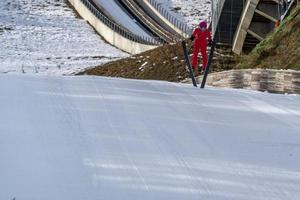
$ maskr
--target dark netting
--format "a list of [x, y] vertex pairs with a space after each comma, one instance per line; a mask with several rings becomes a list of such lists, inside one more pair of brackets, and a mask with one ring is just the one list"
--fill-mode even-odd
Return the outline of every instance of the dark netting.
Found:
[[[212, 5], [213, 7], [213, 32], [215, 36], [215, 40], [217, 43], [221, 43], [231, 45], [237, 28], [244, 5], [246, 1], [247, 0], [218, 0]], [[219, 24], [218, 22], [219, 19]]]

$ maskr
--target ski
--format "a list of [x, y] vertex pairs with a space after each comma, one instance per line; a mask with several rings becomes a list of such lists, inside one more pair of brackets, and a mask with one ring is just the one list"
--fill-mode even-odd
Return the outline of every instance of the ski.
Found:
[[187, 48], [186, 43], [186, 41], [182, 41], [182, 45], [184, 53], [184, 57], [185, 57], [186, 64], [188, 67], [189, 73], [192, 80], [193, 86], [196, 87], [197, 87], [197, 85], [193, 70], [192, 69], [189, 57]]
[[202, 89], [205, 88], [206, 82], [210, 67], [212, 63], [214, 53], [215, 49], [215, 43], [216, 42], [212, 41], [211, 49], [210, 52], [209, 57], [205, 70], [202, 81], [201, 86]]

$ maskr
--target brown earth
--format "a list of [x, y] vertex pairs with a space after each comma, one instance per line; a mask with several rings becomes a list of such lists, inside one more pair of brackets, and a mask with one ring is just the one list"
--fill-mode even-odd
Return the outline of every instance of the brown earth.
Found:
[[[110, 62], [106, 64], [99, 66], [93, 67], [82, 72], [78, 73], [78, 75], [95, 75], [115, 77], [119, 77], [137, 79], [164, 80], [174, 82], [178, 82], [190, 77], [187, 71], [182, 48], [180, 41], [178, 44], [165, 45], [149, 51], [136, 55], [126, 58]], [[232, 69], [235, 64], [235, 59], [231, 53], [228, 53], [229, 50], [218, 48], [215, 54], [212, 70], [213, 72]], [[191, 54], [191, 42], [188, 42], [189, 53]]]

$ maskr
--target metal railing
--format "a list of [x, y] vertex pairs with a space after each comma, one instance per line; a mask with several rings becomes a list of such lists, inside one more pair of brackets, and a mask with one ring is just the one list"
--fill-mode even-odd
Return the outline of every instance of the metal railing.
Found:
[[163, 40], [160, 38], [151, 37], [141, 36], [133, 33], [116, 23], [108, 18], [97, 9], [94, 5], [89, 2], [89, 0], [80, 0], [97, 18], [107, 26], [117, 33], [130, 40], [139, 43], [149, 45], [159, 45], [163, 44]]
[[147, 0], [158, 12], [172, 24], [184, 33], [188, 35], [191, 35], [192, 33], [192, 31], [187, 24], [179, 20], [178, 19], [177, 17], [173, 15], [160, 4], [162, 3], [159, 3], [155, 0]]
[[292, 7], [295, 2], [296, 4], [296, 0], [282, 0], [281, 4], [280, 4], [281, 6], [280, 11], [281, 15], [280, 19], [281, 18], [280, 20], [282, 21], [287, 15]]

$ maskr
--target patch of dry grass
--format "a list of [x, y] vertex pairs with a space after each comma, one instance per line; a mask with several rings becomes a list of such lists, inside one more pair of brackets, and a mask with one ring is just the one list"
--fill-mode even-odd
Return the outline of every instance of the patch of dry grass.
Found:
[[300, 70], [300, 5], [294, 9], [294, 10], [279, 27], [275, 30], [263, 41], [248, 55], [240, 58], [240, 64], [238, 64], [236, 68], [258, 68], [281, 69], [289, 69]]

